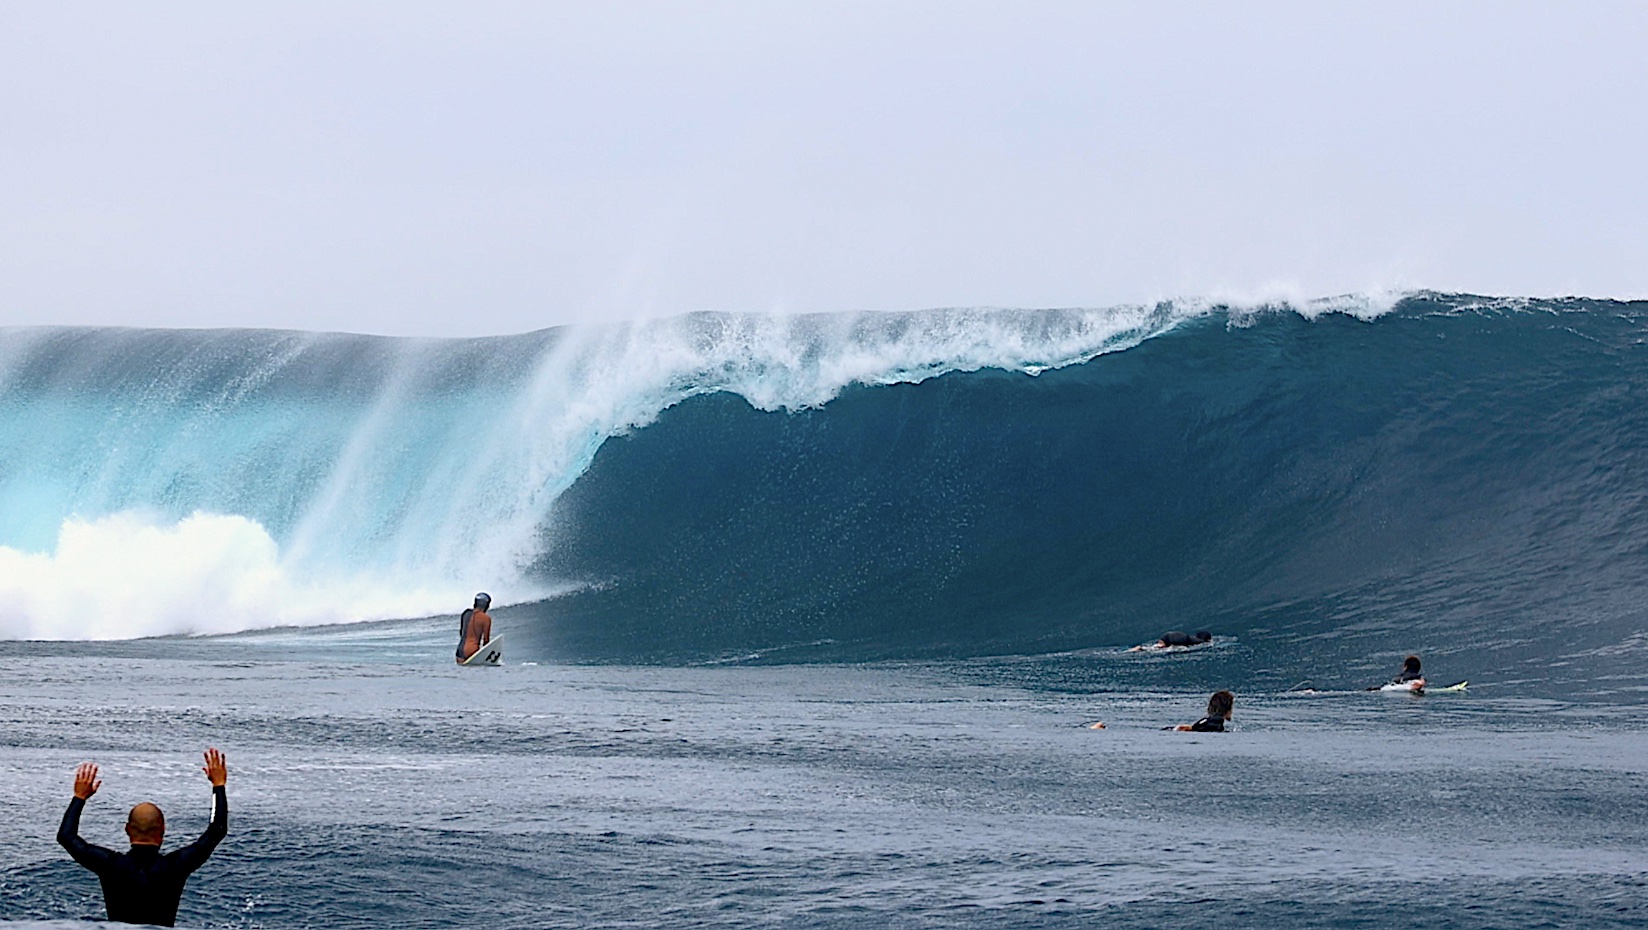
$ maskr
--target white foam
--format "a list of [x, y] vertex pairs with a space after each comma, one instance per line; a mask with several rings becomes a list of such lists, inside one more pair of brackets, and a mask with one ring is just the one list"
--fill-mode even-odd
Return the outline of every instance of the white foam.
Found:
[[133, 511], [91, 521], [65, 520], [53, 553], [28, 553], [0, 546], [0, 637], [15, 639], [94, 640], [186, 633], [225, 633], [273, 626], [310, 625], [428, 615], [463, 602], [464, 592], [436, 587], [399, 589], [370, 578], [338, 579], [330, 583], [297, 578], [282, 565], [275, 541], [255, 522], [239, 516], [197, 513], [171, 525]]

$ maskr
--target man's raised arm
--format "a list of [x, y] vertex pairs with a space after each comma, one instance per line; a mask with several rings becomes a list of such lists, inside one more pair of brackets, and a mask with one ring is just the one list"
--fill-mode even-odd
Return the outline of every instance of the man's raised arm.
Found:
[[105, 848], [85, 842], [78, 834], [80, 816], [86, 802], [102, 786], [98, 776], [98, 767], [92, 763], [82, 763], [77, 768], [75, 774], [74, 794], [63, 817], [56, 839], [70, 854], [75, 861], [95, 871], [113, 854]]
[[224, 755], [216, 748], [208, 748], [204, 754], [203, 771], [212, 785], [213, 798], [211, 819], [205, 832], [194, 842], [180, 851], [186, 867], [191, 872], [204, 862], [227, 833], [228, 817], [226, 790], [227, 769]]

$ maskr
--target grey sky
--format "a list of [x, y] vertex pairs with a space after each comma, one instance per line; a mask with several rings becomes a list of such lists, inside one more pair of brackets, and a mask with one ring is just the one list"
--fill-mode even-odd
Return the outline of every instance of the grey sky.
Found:
[[6, 3], [0, 6], [0, 323], [250, 326], [440, 335], [516, 332], [563, 322], [711, 310], [897, 310], [955, 305], [1090, 306], [1171, 296], [1317, 295], [1406, 286], [1527, 295], [1648, 296], [1648, 4], [1388, 3], [878, 3]]

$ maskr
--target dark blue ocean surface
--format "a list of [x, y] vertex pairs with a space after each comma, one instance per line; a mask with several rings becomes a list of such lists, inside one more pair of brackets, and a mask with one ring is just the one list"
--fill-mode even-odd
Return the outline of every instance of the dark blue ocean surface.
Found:
[[231, 834], [186, 891], [180, 922], [211, 927], [1081, 927], [1638, 927], [1648, 920], [1648, 715], [1641, 701], [1529, 699], [1516, 684], [1485, 683], [1464, 694], [1417, 697], [1365, 692], [1239, 691], [1232, 732], [1196, 735], [1159, 729], [1200, 716], [1207, 691], [1183, 686], [1217, 653], [1244, 653], [1240, 640], [1177, 656], [1106, 650], [1055, 656], [915, 662], [717, 667], [519, 665], [477, 670], [450, 667], [444, 625], [407, 624], [200, 640], [76, 646], [6, 645], [0, 665], [0, 773], [10, 788], [8, 840], [0, 854], [0, 920], [86, 920], [101, 913], [97, 884], [51, 841], [79, 760], [101, 762], [107, 784], [88, 806], [83, 834], [114, 846], [128, 805], [151, 798], [167, 811], [173, 844], [205, 828], [208, 792], [196, 757], [210, 743], [230, 757]]

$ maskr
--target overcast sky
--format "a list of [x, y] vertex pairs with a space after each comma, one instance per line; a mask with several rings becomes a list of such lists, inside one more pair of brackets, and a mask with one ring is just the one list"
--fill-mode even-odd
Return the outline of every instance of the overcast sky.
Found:
[[0, 3], [0, 323], [287, 327], [434, 336], [518, 332], [571, 321], [664, 315], [702, 309], [790, 312], [959, 306], [1093, 306], [1177, 296], [1315, 295], [1414, 287], [1519, 295], [1648, 296], [1648, 3], [1170, 3], [1026, 2], [474, 3], [78, 3]]

